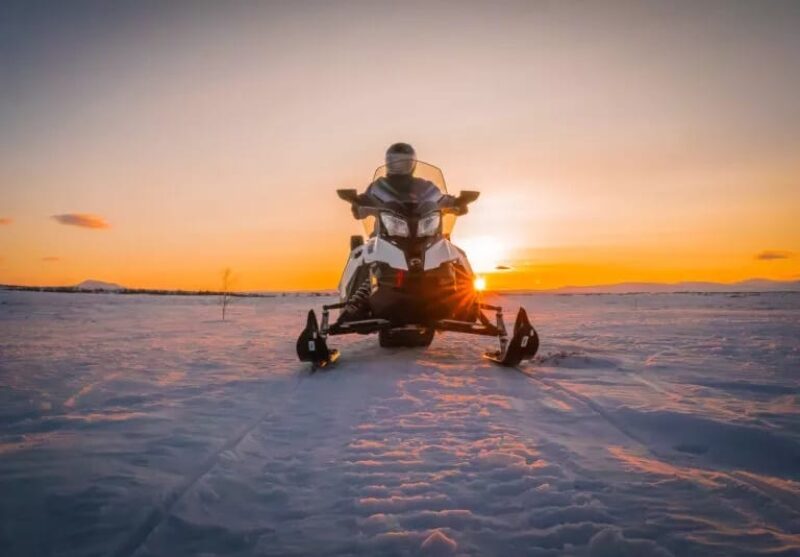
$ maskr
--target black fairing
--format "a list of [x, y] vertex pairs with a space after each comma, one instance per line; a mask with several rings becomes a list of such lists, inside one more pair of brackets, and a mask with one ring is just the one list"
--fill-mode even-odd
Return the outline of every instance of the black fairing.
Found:
[[475, 294], [472, 284], [472, 279], [460, 265], [449, 263], [428, 271], [405, 271], [394, 269], [387, 265], [379, 263], [372, 267], [373, 290], [368, 302], [373, 316], [389, 320], [395, 325], [418, 324], [431, 324], [442, 319], [455, 319], [473, 322], [476, 318]]

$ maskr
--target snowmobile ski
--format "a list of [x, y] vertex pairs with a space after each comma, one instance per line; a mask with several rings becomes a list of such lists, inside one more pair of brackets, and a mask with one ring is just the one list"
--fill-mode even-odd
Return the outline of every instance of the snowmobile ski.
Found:
[[505, 367], [512, 367], [517, 365], [524, 359], [529, 359], [536, 355], [539, 347], [539, 339], [537, 333], [531, 324], [524, 308], [520, 308], [515, 322], [513, 334], [504, 349], [492, 352], [486, 352], [483, 357]]
[[338, 358], [339, 354], [338, 350], [328, 348], [325, 337], [321, 334], [314, 310], [309, 310], [307, 318], [307, 325], [298, 338], [296, 347], [298, 356], [301, 361], [306, 361], [311, 362], [313, 368], [323, 368], [335, 362]]

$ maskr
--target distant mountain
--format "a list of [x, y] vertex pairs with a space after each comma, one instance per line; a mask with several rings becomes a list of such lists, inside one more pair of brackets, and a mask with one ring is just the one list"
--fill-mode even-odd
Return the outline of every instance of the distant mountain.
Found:
[[800, 281], [777, 281], [766, 279], [751, 279], [733, 283], [721, 283], [696, 281], [692, 282], [662, 283], [631, 282], [605, 285], [583, 286], [567, 286], [551, 290], [547, 292], [560, 293], [634, 293], [638, 292], [655, 293], [688, 292], [760, 292], [791, 291], [800, 292]]
[[117, 284], [95, 280], [86, 280], [74, 286], [76, 290], [90, 290], [94, 291], [98, 290], [105, 291], [121, 291], [125, 289], [123, 286]]

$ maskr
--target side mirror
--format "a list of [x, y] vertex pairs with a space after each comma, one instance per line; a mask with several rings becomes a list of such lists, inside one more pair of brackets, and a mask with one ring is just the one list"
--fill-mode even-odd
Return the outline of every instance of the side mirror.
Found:
[[358, 198], [357, 189], [337, 189], [336, 191], [339, 198], [352, 204], [356, 202]]
[[466, 191], [461, 191], [457, 199], [458, 205], [465, 206], [473, 202], [479, 198], [480, 192], [474, 191], [464, 190]]
[[363, 245], [364, 245], [364, 240], [363, 236], [359, 235], [352, 235], [350, 238], [350, 250], [352, 251]]

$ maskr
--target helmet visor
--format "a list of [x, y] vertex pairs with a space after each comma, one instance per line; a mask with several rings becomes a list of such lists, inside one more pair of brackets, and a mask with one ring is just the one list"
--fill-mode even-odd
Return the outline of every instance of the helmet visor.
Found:
[[386, 156], [386, 162], [387, 174], [392, 175], [412, 175], [416, 166], [416, 158], [414, 154], [400, 153], [388, 153]]

